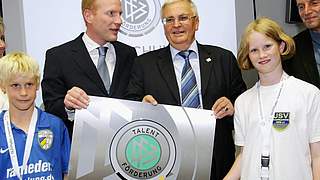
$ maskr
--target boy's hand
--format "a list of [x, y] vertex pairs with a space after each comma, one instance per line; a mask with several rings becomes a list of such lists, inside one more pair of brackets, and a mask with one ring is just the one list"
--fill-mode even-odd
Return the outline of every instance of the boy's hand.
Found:
[[71, 110], [72, 109], [80, 109], [87, 108], [87, 107], [89, 104], [89, 98], [85, 91], [78, 87], [73, 87], [72, 89], [68, 90], [66, 95], [64, 99], [64, 103], [66, 108]]

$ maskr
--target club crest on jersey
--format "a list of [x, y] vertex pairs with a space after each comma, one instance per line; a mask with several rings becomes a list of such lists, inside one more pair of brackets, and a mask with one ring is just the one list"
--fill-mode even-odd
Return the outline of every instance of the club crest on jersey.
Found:
[[289, 123], [290, 116], [290, 112], [275, 112], [274, 116], [273, 121], [272, 123], [274, 128], [279, 131], [283, 131], [284, 130], [288, 127]]
[[43, 129], [45, 130], [40, 130], [38, 133], [38, 142], [41, 148], [45, 150], [49, 150], [47, 149], [51, 148], [53, 141], [53, 132], [49, 129]]

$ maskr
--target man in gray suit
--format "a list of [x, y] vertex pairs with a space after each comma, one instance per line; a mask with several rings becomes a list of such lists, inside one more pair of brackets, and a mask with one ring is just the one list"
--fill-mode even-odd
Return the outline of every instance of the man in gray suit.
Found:
[[[133, 61], [136, 56], [136, 52], [134, 48], [117, 41], [117, 34], [120, 28], [122, 22], [121, 17], [122, 10], [120, 0], [82, 0], [82, 14], [87, 28], [85, 32], [80, 34], [76, 39], [48, 50], [46, 53], [46, 57], [42, 87], [43, 98], [46, 111], [56, 115], [63, 119], [69, 130], [72, 135], [73, 122], [72, 121], [75, 109], [87, 108], [89, 101], [89, 95], [118, 98], [123, 98], [127, 89], [128, 81], [130, 74]], [[104, 69], [108, 72], [108, 85], [105, 84], [105, 79], [101, 77], [98, 71], [100, 55], [98, 49], [106, 49], [106, 54], [101, 55], [102, 63], [108, 67]]]

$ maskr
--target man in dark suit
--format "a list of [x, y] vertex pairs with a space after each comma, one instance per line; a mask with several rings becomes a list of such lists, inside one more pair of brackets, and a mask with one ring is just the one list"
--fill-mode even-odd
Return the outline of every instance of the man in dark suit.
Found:
[[[154, 104], [160, 103], [164, 104], [177, 105], [207, 109], [212, 109], [217, 119], [216, 126], [211, 178], [219, 180], [223, 178], [231, 167], [234, 161], [235, 149], [232, 136], [233, 122], [232, 116], [234, 112], [233, 104], [235, 100], [246, 88], [245, 84], [242, 79], [241, 74], [234, 56], [231, 52], [219, 47], [199, 44], [195, 39], [195, 33], [198, 29], [199, 21], [198, 15], [195, 4], [189, 0], [173, 0], [175, 1], [165, 2], [161, 10], [162, 20], [166, 37], [170, 45], [164, 48], [147, 53], [136, 58], [134, 65], [132, 74], [128, 88], [127, 98], [134, 100], [138, 100]], [[196, 82], [192, 86], [192, 91], [184, 97], [185, 84], [192, 81]], [[195, 106], [188, 106], [188, 100]], [[191, 80], [185, 80], [187, 76], [192, 77]], [[192, 97], [187, 95], [195, 93]], [[187, 56], [183, 54], [187, 52]], [[188, 66], [188, 70], [184, 69]]]
[[[120, 17], [122, 12], [120, 0], [82, 0], [82, 12], [87, 28], [85, 33], [81, 33], [76, 39], [48, 50], [46, 53], [46, 58], [44, 70], [44, 75], [42, 83], [42, 90], [45, 110], [62, 118], [67, 126], [72, 135], [73, 122], [68, 120], [72, 120], [74, 115], [74, 109], [86, 108], [89, 103], [89, 99], [88, 95], [100, 96], [118, 98], [123, 98], [127, 89], [128, 81], [130, 74], [133, 61], [136, 56], [136, 52], [134, 48], [116, 41], [118, 32], [122, 22]], [[108, 72], [108, 86], [104, 82], [105, 76], [101, 77], [97, 69], [99, 68], [99, 61], [108, 67], [104, 69]], [[106, 54], [101, 55], [101, 62], [98, 48], [106, 49]]]
[[283, 62], [283, 67], [286, 72], [291, 75], [308, 82], [320, 88], [320, 0], [296, 0], [300, 16], [307, 29], [301, 32], [297, 35], [294, 38], [296, 45], [296, 55], [291, 59], [289, 59]]

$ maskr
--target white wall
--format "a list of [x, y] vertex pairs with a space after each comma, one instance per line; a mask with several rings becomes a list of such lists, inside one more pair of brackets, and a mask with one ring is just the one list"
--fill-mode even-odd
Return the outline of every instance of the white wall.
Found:
[[[236, 1], [236, 14], [237, 40], [237, 47], [239, 46], [241, 38], [242, 33], [245, 28], [254, 18], [254, 7], [252, 1], [252, 0], [240, 0]], [[255, 70], [245, 70], [247, 71], [242, 71], [242, 75], [244, 80], [245, 81], [248, 88], [252, 87], [258, 79], [258, 76]]]
[[23, 52], [26, 48], [25, 37], [25, 28], [24, 15], [22, 1], [16, 0], [9, 1], [7, 0], [3, 0], [2, 5], [3, 12], [4, 18], [3, 20], [5, 25], [5, 29], [6, 47], [7, 45], [6, 51], [9, 52], [15, 50], [23, 50]]
[[[266, 16], [271, 18], [279, 23], [282, 27], [286, 33], [293, 36], [302, 30], [303, 27], [302, 24], [298, 25], [299, 24], [289, 24], [285, 22], [286, 12], [286, 0], [256, 0], [257, 12], [257, 16]], [[292, 1], [296, 2], [294, 0]]]

